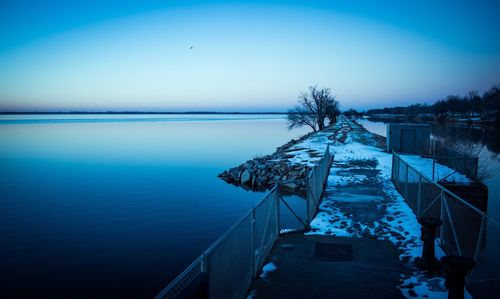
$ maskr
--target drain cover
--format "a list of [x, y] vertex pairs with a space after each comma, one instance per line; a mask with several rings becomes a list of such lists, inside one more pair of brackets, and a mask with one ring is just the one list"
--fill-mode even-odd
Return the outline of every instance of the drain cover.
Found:
[[332, 261], [338, 262], [345, 261], [350, 261], [354, 260], [353, 255], [352, 245], [347, 244], [317, 242], [316, 242], [314, 250], [314, 257], [321, 259], [326, 259]]

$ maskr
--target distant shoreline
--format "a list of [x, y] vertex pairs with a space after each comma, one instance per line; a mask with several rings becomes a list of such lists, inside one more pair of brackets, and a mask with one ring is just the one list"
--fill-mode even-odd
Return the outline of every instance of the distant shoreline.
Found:
[[180, 115], [198, 115], [202, 114], [219, 115], [256, 115], [254, 114], [263, 115], [279, 115], [288, 114], [285, 112], [224, 112], [202, 111], [171, 112], [152, 112], [130, 111], [125, 111], [121, 112], [117, 111], [99, 111], [95, 112], [85, 111], [58, 112], [53, 111], [47, 112], [32, 111], [28, 112], [0, 112], [0, 115], [86, 115], [90, 114], [111, 115], [121, 114], [138, 115], [157, 114]]
[[463, 127], [471, 126], [494, 127], [500, 126], [500, 122], [496, 120], [466, 120], [454, 118], [450, 118], [443, 120], [440, 123], [438, 120], [428, 117], [424, 117], [412, 119], [408, 119], [407, 115], [380, 115], [375, 114], [371, 115], [366, 115], [365, 119], [376, 122], [382, 122], [386, 123], [391, 122], [402, 122], [421, 123], [436, 124], [456, 126], [465, 126]]

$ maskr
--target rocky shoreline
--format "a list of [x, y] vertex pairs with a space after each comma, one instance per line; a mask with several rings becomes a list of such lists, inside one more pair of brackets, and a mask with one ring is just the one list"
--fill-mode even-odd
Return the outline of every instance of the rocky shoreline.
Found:
[[270, 189], [276, 184], [280, 185], [281, 190], [287, 193], [304, 196], [306, 191], [306, 178], [312, 166], [307, 163], [299, 163], [295, 161], [298, 155], [302, 155], [307, 154], [310, 158], [315, 159], [321, 158], [323, 154], [311, 149], [299, 146], [299, 144], [314, 135], [321, 132], [311, 132], [297, 139], [293, 139], [287, 143], [277, 148], [273, 154], [255, 158], [247, 161], [239, 166], [229, 169], [219, 174], [218, 177], [231, 184], [242, 187], [248, 190], [263, 191]]
[[[318, 145], [321, 144], [326, 150], [325, 138], [331, 140], [335, 140], [340, 143], [346, 142], [347, 134], [350, 128], [338, 122], [337, 124], [330, 126], [321, 131], [309, 133], [297, 139], [293, 139], [287, 143], [277, 148], [273, 154], [255, 158], [247, 161], [239, 166], [229, 169], [219, 174], [218, 177], [229, 183], [243, 188], [248, 190], [259, 191], [265, 191], [270, 189], [277, 183], [280, 187], [282, 192], [301, 196], [305, 196], [306, 192], [306, 180], [311, 168], [320, 160], [324, 153]], [[375, 146], [381, 148], [385, 148], [385, 138], [376, 134], [370, 133], [371, 138], [370, 142]], [[361, 126], [358, 126], [364, 131], [369, 132]]]

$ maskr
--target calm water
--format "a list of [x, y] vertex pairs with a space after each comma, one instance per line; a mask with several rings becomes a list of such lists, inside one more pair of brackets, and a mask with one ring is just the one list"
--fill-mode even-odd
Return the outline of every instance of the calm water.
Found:
[[152, 297], [250, 208], [262, 195], [231, 186], [215, 177], [220, 172], [261, 154], [271, 153], [278, 146], [305, 133], [306, 129], [287, 131], [283, 116], [243, 115], [56, 115], [52, 116], [0, 116], [0, 283], [2, 296], [19, 298], [36, 296], [42, 298], [91, 298], [107, 296], [125, 298], [143, 298]]

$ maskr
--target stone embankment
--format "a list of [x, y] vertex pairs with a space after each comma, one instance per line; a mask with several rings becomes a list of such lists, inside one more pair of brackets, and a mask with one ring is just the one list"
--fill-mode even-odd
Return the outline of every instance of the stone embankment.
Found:
[[310, 160], [306, 158], [317, 159], [323, 154], [307, 148], [300, 147], [300, 143], [306, 140], [317, 133], [312, 132], [303, 136], [297, 140], [293, 139], [285, 145], [278, 147], [275, 153], [261, 157], [257, 157], [244, 163], [241, 165], [222, 172], [218, 176], [225, 181], [234, 185], [253, 190], [260, 191], [271, 189], [275, 184], [279, 184], [284, 192], [301, 195], [305, 194], [306, 178], [312, 166], [310, 163], [302, 163]]

